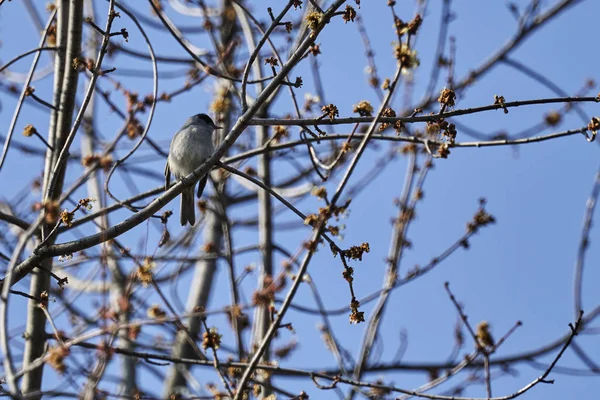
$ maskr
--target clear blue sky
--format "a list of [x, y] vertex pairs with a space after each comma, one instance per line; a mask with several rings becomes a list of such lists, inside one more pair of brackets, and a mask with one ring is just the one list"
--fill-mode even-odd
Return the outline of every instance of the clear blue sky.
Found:
[[[401, 276], [416, 264], [425, 265], [458, 238], [476, 210], [478, 198], [485, 197], [498, 224], [484, 229], [472, 239], [470, 251], [458, 251], [431, 273], [393, 293], [382, 326], [381, 361], [389, 361], [398, 348], [401, 331], [408, 333], [408, 346], [403, 360], [409, 362], [444, 362], [452, 349], [452, 333], [457, 315], [442, 285], [447, 280], [473, 323], [487, 319], [498, 338], [520, 319], [524, 324], [496, 354], [497, 358], [544, 346], [569, 330], [567, 324], [573, 321], [573, 273], [585, 206], [598, 166], [598, 143], [588, 144], [582, 136], [571, 137], [513, 148], [507, 147], [454, 149], [447, 160], [437, 160], [425, 186], [425, 197], [417, 209], [417, 217], [407, 235], [415, 246], [403, 256]], [[589, 78], [598, 80], [597, 23], [600, 3], [588, 0], [570, 8], [523, 43], [510, 56], [546, 77], [570, 94], [576, 94]], [[397, 213], [392, 201], [402, 190], [407, 160], [398, 157], [355, 198], [347, 220], [342, 247], [369, 241], [371, 252], [357, 265], [355, 287], [359, 298], [381, 288], [391, 229], [390, 220]], [[330, 32], [319, 39], [323, 53], [319, 58], [328, 101], [337, 105], [341, 116], [351, 116], [352, 105], [365, 98], [377, 105], [376, 95], [366, 84], [364, 52], [356, 27], [336, 20]], [[517, 27], [504, 2], [453, 1], [452, 9], [456, 16], [449, 33], [456, 38], [457, 54], [456, 77], [463, 78], [509, 39]], [[507, 101], [555, 97], [547, 88], [501, 64], [457, 100], [457, 109], [491, 104], [495, 95], [503, 95]], [[157, 108], [149, 135], [166, 148], [171, 137], [187, 116], [208, 110], [213, 86], [208, 83]], [[326, 351], [315, 327], [320, 320], [291, 311], [284, 321], [294, 323], [295, 335], [283, 334], [278, 346], [293, 336], [299, 342], [299, 350], [281, 366], [334, 368], [335, 359]], [[0, 66], [25, 49], [36, 48], [39, 36], [20, 3], [15, 0], [0, 7]], [[385, 2], [363, 2], [360, 11], [375, 51], [380, 77], [389, 77], [395, 69], [391, 45], [394, 35]], [[494, 111], [458, 119], [461, 123], [490, 134], [505, 131], [512, 135], [540, 122], [556, 105], [511, 109], [508, 115]], [[348, 305], [349, 295], [339, 262], [325, 248], [316, 255], [309, 270], [329, 309]], [[552, 374], [555, 385], [538, 385], [522, 399], [595, 399], [600, 388], [600, 378]], [[422, 62], [415, 76], [414, 101], [419, 100], [432, 65], [439, 25], [439, 2], [432, 1], [416, 44]], [[44, 167], [39, 158], [25, 158], [12, 149], [0, 174], [0, 200], [13, 200], [16, 195], [10, 188], [22, 188], [24, 180], [36, 177]], [[600, 305], [598, 290], [600, 251], [596, 243], [598, 228], [592, 228], [586, 262], [583, 297], [584, 311]], [[365, 325], [349, 326], [345, 314], [332, 319], [340, 343], [356, 358]], [[503, 377], [493, 382], [494, 396], [509, 395], [542, 372], [522, 364], [517, 377]], [[32, 122], [43, 133], [48, 121], [46, 113], [26, 103], [16, 128], [15, 142], [33, 143], [35, 139], [19, 135], [25, 125]], [[157, 54], [186, 57], [186, 53], [164, 33], [148, 27]], [[428, 380], [423, 374], [368, 374], [409, 390]], [[99, 102], [99, 133], [109, 141], [122, 123]], [[160, 185], [159, 179], [138, 179], [135, 188], [116, 179], [113, 190], [122, 198]], [[2, 90], [0, 94], [0, 134], [5, 135], [17, 100]], [[220, 269], [210, 309], [229, 304], [226, 269]], [[385, 143], [367, 152], [351, 184], [356, 183], [389, 148]], [[293, 252], [310, 230], [302, 228], [292, 231], [278, 230], [275, 237]], [[105, 65], [119, 69], [142, 68], [149, 72], [151, 64], [123, 56], [107, 60]], [[125, 236], [127, 244], [143, 254], [148, 226], [144, 223]], [[319, 391], [309, 382], [295, 380], [285, 387], [291, 392], [304, 390], [314, 399], [331, 398], [332, 393]], [[142, 35], [123, 17], [115, 25], [130, 32], [129, 47], [145, 51]], [[599, 363], [600, 343], [597, 336], [579, 337], [577, 342]], [[144, 95], [151, 92], [151, 81], [114, 75]], [[303, 75], [304, 85], [297, 93], [299, 99], [315, 90], [307, 68], [300, 68], [290, 76]], [[585, 124], [575, 113], [568, 114], [556, 131], [579, 128]], [[50, 100], [51, 78], [35, 81], [36, 94]], [[237, 247], [256, 242], [254, 230], [242, 230], [235, 239]], [[558, 364], [562, 367], [585, 368], [569, 350]], [[222, 328], [225, 342], [233, 343], [226, 321], [218, 317], [208, 323]], [[302, 287], [295, 302], [311, 307], [315, 304], [306, 287]], [[159, 93], [181, 86], [182, 79], [162, 79]], [[476, 385], [465, 391], [464, 396], [485, 397], [484, 386]], [[413, 8], [398, 4], [398, 15], [406, 21], [413, 17]], [[39, 200], [37, 193], [22, 202], [20, 212], [26, 216], [32, 202]], [[259, 260], [255, 253], [237, 259], [238, 268]], [[197, 19], [179, 17], [167, 6], [175, 21], [187, 25], [199, 24]], [[160, 233], [151, 228], [147, 252], [152, 253]], [[13, 301], [12, 321], [18, 325], [22, 301]], [[197, 47], [210, 48], [205, 36], [188, 36]], [[255, 215], [254, 208], [234, 210], [233, 219]], [[303, 213], [316, 212], [317, 201], [299, 203]], [[275, 110], [282, 114], [290, 111], [286, 93]], [[13, 66], [12, 71], [26, 73], [31, 57]], [[251, 4], [258, 15], [264, 16], [267, 0]], [[148, 15], [147, 2], [126, 2]], [[600, 114], [598, 105], [584, 105], [589, 117]], [[99, 25], [104, 25], [104, 2], [97, 3]], [[180, 65], [159, 64], [159, 71], [182, 70]], [[129, 212], [119, 212], [110, 217], [113, 224], [127, 217]], [[406, 104], [402, 94], [391, 105], [398, 111]], [[243, 290], [249, 300], [254, 283], [248, 280]], [[183, 281], [178, 290], [183, 300], [188, 289]], [[278, 218], [280, 222], [295, 220], [289, 212]], [[162, 160], [154, 162], [159, 177], [164, 164]], [[457, 141], [473, 140], [459, 130]], [[142, 146], [139, 155], [155, 154], [146, 146]], [[339, 176], [327, 186], [332, 193]], [[363, 307], [368, 319], [372, 303]], [[49, 65], [49, 57], [43, 56], [41, 66]], [[462, 353], [473, 349], [469, 339]], [[195, 369], [200, 380], [206, 369]], [[437, 87], [444, 87], [445, 71]], [[177, 202], [166, 207], [178, 211]], [[140, 293], [151, 295], [150, 289], [140, 289]], [[345, 133], [349, 127], [341, 127], [336, 133]], [[104, 89], [110, 88], [109, 82], [100, 82]], [[544, 8], [554, 1], [541, 1]], [[117, 93], [113, 99], [123, 104]], [[19, 28], [19, 41], [13, 38]], [[121, 156], [130, 148], [121, 148]]]

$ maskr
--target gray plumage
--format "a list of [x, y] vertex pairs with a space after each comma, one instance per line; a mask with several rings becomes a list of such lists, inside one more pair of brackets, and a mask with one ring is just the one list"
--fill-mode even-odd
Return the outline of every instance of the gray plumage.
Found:
[[[170, 186], [170, 176], [171, 172], [177, 179], [183, 179], [197, 168], [212, 155], [214, 150], [212, 136], [215, 129], [220, 129], [207, 114], [198, 114], [189, 118], [172, 139], [168, 158], [165, 169], [165, 190]], [[194, 185], [185, 189], [181, 194], [180, 221], [181, 225], [184, 226], [189, 222], [192, 227], [195, 223]], [[207, 182], [208, 174], [202, 177], [199, 181], [197, 197], [200, 198]]]

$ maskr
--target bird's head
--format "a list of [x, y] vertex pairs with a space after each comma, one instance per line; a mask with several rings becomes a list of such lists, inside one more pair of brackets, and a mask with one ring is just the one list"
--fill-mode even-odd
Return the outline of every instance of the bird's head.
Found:
[[193, 124], [210, 129], [211, 131], [217, 129], [221, 129], [221, 127], [216, 125], [213, 121], [207, 114], [201, 113], [199, 114], [193, 115], [190, 119]]

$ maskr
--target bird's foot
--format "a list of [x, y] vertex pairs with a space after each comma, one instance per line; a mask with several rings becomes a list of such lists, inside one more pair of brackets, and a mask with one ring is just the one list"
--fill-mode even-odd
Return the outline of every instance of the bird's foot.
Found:
[[188, 186], [190, 184], [191, 180], [186, 179], [185, 177], [181, 177], [180, 180], [182, 182], [184, 186]]

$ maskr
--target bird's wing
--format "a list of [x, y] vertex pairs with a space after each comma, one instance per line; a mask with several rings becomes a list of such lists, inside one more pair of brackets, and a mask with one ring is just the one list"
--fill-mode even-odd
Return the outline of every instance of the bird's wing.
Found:
[[198, 188], [197, 193], [197, 198], [201, 198], [203, 192], [207, 182], [208, 176], [208, 174], [207, 173], [204, 177], [199, 180]]
[[169, 189], [170, 183], [170, 169], [168, 159], [167, 160], [164, 173], [165, 175], [165, 191]]

